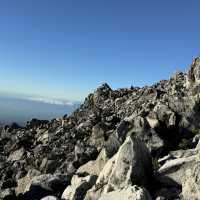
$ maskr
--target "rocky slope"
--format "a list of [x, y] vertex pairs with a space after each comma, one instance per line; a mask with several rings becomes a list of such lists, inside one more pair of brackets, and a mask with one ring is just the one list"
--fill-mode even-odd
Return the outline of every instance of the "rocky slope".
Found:
[[113, 90], [105, 83], [86, 98], [84, 103], [71, 115], [49, 121], [43, 121], [34, 119], [27, 123], [25, 127], [20, 127], [16, 124], [4, 127], [0, 134], [0, 200], [54, 200], [58, 199], [69, 200], [108, 200], [113, 199], [118, 200], [161, 200], [180, 199], [185, 200], [194, 199], [200, 199], [200, 181], [198, 175], [200, 171], [200, 144], [197, 146], [200, 136], [200, 57], [196, 57], [193, 61], [187, 73], [178, 72], [172, 75], [169, 80], [163, 80], [151, 86], [141, 88], [135, 87]]

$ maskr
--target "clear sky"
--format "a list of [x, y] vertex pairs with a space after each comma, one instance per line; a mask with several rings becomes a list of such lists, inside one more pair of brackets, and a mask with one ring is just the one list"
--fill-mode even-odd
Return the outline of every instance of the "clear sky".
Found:
[[103, 82], [108, 82], [113, 88], [124, 87], [133, 85], [140, 86], [153, 83], [163, 78], [167, 79], [171, 73], [178, 69], [185, 70], [187, 65], [191, 63], [192, 57], [200, 54], [200, 0], [192, 0], [120, 0], [0, 0], [0, 91], [17, 94], [46, 96], [47, 97], [81, 100]]

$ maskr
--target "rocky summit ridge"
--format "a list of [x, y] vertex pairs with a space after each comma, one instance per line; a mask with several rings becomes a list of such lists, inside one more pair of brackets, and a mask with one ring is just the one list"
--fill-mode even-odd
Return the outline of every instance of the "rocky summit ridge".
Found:
[[49, 121], [34, 119], [28, 122], [25, 127], [20, 127], [16, 124], [5, 126], [0, 130], [0, 200], [7, 200], [115, 200], [200, 200], [200, 194], [200, 104], [200, 57], [195, 57], [187, 73], [178, 72], [172, 75], [169, 80], [163, 80], [151, 86], [125, 88], [112, 91], [108, 84], [104, 84], [86, 98], [84, 102], [73, 114]]

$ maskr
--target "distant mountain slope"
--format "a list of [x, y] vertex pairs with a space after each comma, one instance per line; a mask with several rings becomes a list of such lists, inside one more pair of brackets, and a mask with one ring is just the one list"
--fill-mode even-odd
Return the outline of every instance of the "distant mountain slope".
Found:
[[78, 103], [72, 104], [54, 104], [50, 102], [45, 102], [33, 100], [29, 100], [17, 98], [10, 97], [0, 96], [0, 124], [9, 124], [13, 122], [16, 122], [22, 125], [27, 121], [31, 119], [31, 118], [46, 119], [50, 119], [58, 117], [67, 114], [69, 114], [76, 109], [79, 105]]

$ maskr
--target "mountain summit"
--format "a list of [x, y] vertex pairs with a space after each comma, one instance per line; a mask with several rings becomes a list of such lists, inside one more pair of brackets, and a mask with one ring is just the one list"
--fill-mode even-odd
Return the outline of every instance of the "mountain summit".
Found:
[[195, 57], [187, 73], [177, 72], [171, 76], [169, 80], [163, 80], [151, 86], [124, 88], [116, 90], [112, 90], [109, 85], [105, 83], [88, 96], [80, 107], [70, 115], [48, 121], [34, 119], [28, 122], [25, 127], [11, 126], [6, 126], [2, 128], [0, 135], [0, 199], [6, 200], [10, 199], [25, 200], [54, 200], [58, 199], [71, 200], [109, 200], [113, 199], [118, 200], [163, 200], [167, 199], [178, 200], [200, 199], [200, 180], [198, 175], [200, 171], [200, 144], [198, 144], [200, 137], [200, 57]]

